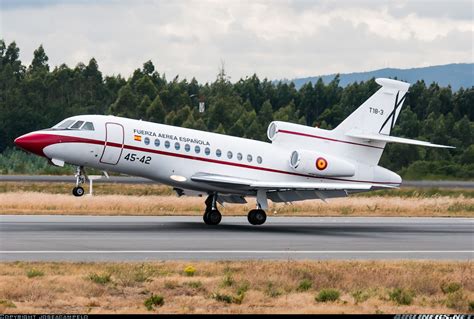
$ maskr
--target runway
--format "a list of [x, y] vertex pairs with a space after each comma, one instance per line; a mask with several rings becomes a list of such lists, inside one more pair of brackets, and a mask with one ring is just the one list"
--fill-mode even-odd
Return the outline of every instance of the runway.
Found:
[[219, 226], [206, 226], [200, 217], [163, 217], [41, 216], [2, 215], [0, 219], [0, 256], [2, 261], [26, 260], [109, 261], [177, 260], [181, 259], [192, 260], [291, 259], [411, 259], [466, 260], [474, 258], [474, 219], [464, 218], [331, 217], [269, 217], [266, 224], [261, 226], [250, 226], [245, 217], [225, 217]]

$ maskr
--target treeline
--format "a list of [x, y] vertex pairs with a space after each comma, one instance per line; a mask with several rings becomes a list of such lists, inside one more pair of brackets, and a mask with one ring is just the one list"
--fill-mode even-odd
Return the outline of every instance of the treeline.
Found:
[[[52, 69], [48, 64], [48, 58], [42, 46], [37, 49], [29, 66], [24, 65], [19, 59], [19, 49], [14, 41], [8, 45], [0, 39], [0, 151], [4, 154], [0, 161], [1, 165], [8, 165], [8, 158], [18, 158], [12, 150], [14, 138], [29, 131], [50, 127], [67, 117], [80, 114], [110, 114], [267, 141], [266, 130], [271, 120], [280, 120], [331, 129], [337, 125], [379, 88], [374, 80], [352, 84], [344, 88], [340, 87], [338, 77], [326, 85], [321, 79], [314, 84], [309, 83], [297, 90], [293, 83], [273, 82], [266, 79], [260, 80], [256, 74], [231, 84], [222, 66], [214, 82], [202, 84], [195, 79], [181, 79], [177, 76], [170, 80], [156, 69], [151, 61], [146, 62], [127, 79], [119, 75], [105, 76], [100, 72], [97, 61], [93, 58], [86, 64], [80, 63], [73, 68], [63, 64]], [[472, 141], [474, 110], [474, 87], [461, 89], [454, 93], [450, 87], [440, 87], [435, 83], [427, 85], [423, 80], [412, 85], [393, 135], [426, 140], [435, 143], [453, 145], [456, 149], [432, 149], [403, 145], [388, 145], [380, 164], [409, 178], [457, 178], [466, 179], [474, 177], [474, 148]], [[200, 101], [205, 103], [206, 110], [203, 114], [197, 110]], [[5, 167], [1, 168], [5, 171], [12, 171]]]

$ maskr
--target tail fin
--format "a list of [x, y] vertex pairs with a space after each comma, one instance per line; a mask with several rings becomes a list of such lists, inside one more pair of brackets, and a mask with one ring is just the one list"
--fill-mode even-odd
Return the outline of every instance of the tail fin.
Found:
[[379, 78], [375, 81], [382, 87], [367, 100], [338, 126], [333, 131], [344, 134], [350, 131], [361, 131], [367, 133], [372, 133], [388, 135], [393, 127], [399, 114], [410, 84], [404, 82], [383, 78]]

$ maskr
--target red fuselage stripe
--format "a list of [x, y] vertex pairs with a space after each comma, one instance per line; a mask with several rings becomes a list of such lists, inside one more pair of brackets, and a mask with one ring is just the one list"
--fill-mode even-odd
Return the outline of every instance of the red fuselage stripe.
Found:
[[357, 143], [353, 142], [335, 139], [320, 136], [314, 135], [298, 132], [283, 130], [278, 130], [277, 133], [279, 132], [282, 133], [295, 135], [313, 138], [325, 140], [342, 143], [366, 147], [379, 149], [383, 150], [385, 148], [370, 145]]
[[[161, 155], [188, 159], [218, 164], [258, 170], [276, 173], [313, 178], [352, 182], [366, 183], [381, 184], [393, 184], [398, 185], [398, 183], [390, 182], [385, 182], [367, 181], [344, 179], [339, 178], [323, 177], [309, 175], [285, 171], [269, 168], [237, 163], [194, 156], [158, 150], [145, 148], [138, 146], [129, 145], [125, 144], [123, 145], [116, 143], [107, 142], [107, 146], [122, 148], [144, 152], [148, 152]], [[52, 141], [49, 145], [60, 143], [86, 143], [98, 145], [105, 145], [104, 141], [77, 137], [53, 135]]]

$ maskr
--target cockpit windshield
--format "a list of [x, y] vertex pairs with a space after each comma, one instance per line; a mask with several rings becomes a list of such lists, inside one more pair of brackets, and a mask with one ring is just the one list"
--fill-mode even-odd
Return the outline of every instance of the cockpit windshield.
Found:
[[77, 130], [94, 131], [94, 126], [92, 122], [87, 122], [80, 120], [63, 120], [65, 121], [59, 123], [51, 128], [53, 130]]

